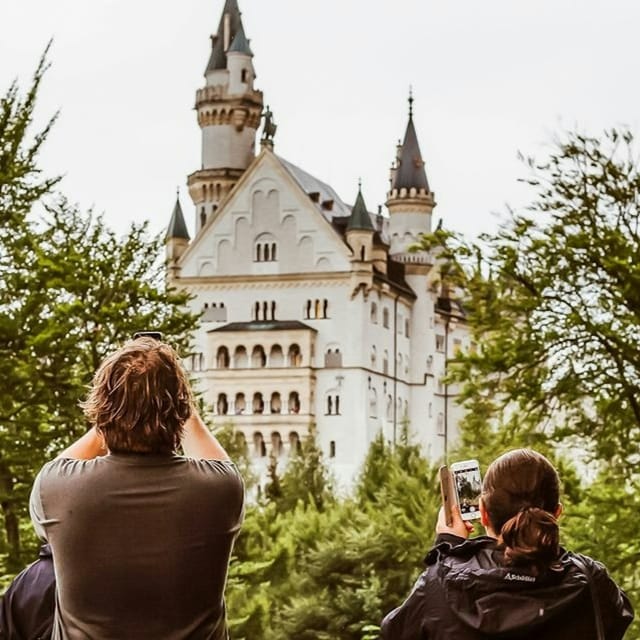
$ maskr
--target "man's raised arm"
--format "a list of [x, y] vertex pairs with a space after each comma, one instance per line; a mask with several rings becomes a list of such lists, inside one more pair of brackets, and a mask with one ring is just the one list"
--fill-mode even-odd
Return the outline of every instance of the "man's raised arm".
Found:
[[202, 421], [195, 407], [185, 424], [181, 442], [184, 453], [187, 457], [202, 459], [230, 461], [230, 459], [223, 447]]

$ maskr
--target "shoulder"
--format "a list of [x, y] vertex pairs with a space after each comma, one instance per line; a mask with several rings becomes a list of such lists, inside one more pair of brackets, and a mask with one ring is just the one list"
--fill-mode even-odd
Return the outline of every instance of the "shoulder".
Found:
[[230, 490], [236, 489], [239, 492], [244, 492], [244, 485], [242, 477], [235, 463], [228, 460], [213, 460], [205, 459], [183, 458], [188, 467], [191, 475], [202, 483], [208, 485], [213, 485]]

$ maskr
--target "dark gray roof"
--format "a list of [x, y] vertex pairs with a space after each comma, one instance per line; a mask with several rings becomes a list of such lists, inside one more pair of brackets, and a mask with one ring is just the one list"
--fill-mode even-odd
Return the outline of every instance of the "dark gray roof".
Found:
[[281, 331], [306, 330], [316, 332], [317, 330], [299, 321], [275, 321], [233, 322], [219, 328], [210, 330], [208, 333], [217, 332], [260, 331]]
[[361, 190], [359, 189], [356, 201], [352, 209], [347, 225], [346, 230], [363, 230], [376, 231], [371, 221], [370, 215], [367, 210]]
[[238, 30], [229, 48], [229, 52], [237, 52], [245, 54], [251, 56], [253, 56], [248, 40], [246, 36], [241, 22]]
[[391, 186], [392, 189], [412, 188], [429, 190], [429, 187], [422, 157], [418, 142], [412, 115], [410, 116], [401, 150], [395, 177]]
[[224, 35], [225, 15], [229, 13], [230, 19], [230, 45], [234, 40], [236, 35], [242, 27], [240, 13], [237, 0], [226, 0], [217, 31], [213, 38], [211, 55], [206, 69], [205, 74], [211, 71], [222, 69], [226, 69], [227, 65], [226, 53], [224, 49]]
[[190, 238], [186, 225], [178, 196], [170, 221], [165, 239], [176, 238], [190, 240]]

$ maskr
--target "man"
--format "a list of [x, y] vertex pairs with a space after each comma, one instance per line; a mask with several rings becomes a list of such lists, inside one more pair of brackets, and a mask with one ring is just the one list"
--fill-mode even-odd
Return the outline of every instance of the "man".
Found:
[[[30, 508], [36, 532], [51, 544], [57, 583], [57, 601], [52, 640], [223, 639], [227, 638], [223, 592], [232, 545], [242, 520], [244, 491], [240, 475], [215, 437], [210, 433], [194, 410], [192, 392], [174, 349], [147, 336], [132, 341], [106, 359], [97, 371], [83, 410], [93, 428], [40, 471], [32, 490]], [[175, 454], [180, 444], [186, 457]]]

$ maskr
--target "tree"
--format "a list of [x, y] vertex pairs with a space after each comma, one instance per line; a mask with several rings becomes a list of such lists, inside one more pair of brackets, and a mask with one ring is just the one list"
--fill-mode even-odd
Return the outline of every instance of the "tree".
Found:
[[559, 441], [577, 442], [596, 458], [607, 461], [623, 472], [631, 473], [640, 454], [640, 208], [640, 173], [630, 132], [613, 130], [600, 139], [568, 133], [542, 164], [529, 159], [531, 175], [528, 181], [537, 195], [526, 212], [512, 213], [509, 221], [495, 234], [485, 234], [477, 244], [443, 231], [424, 237], [419, 248], [439, 252], [447, 277], [466, 292], [465, 304], [475, 340], [482, 346], [478, 353], [461, 356], [451, 369], [453, 380], [462, 384], [462, 398], [468, 409], [467, 424], [498, 420], [511, 432], [523, 432], [534, 441], [550, 435]]
[[165, 288], [161, 261], [162, 237], [149, 238], [146, 224], [134, 225], [121, 240], [91, 213], [83, 214], [60, 196], [52, 193], [57, 179], [41, 178], [36, 157], [52, 123], [30, 141], [28, 131], [46, 62], [43, 57], [25, 99], [21, 99], [15, 82], [0, 103], [0, 371], [0, 500], [9, 572], [19, 569], [32, 554], [32, 548], [23, 557], [20, 522], [26, 518], [28, 494], [35, 475], [45, 461], [86, 428], [78, 403], [103, 357], [137, 330], [157, 327], [177, 346], [186, 348], [189, 332], [195, 327], [196, 317], [184, 310], [188, 295]]

